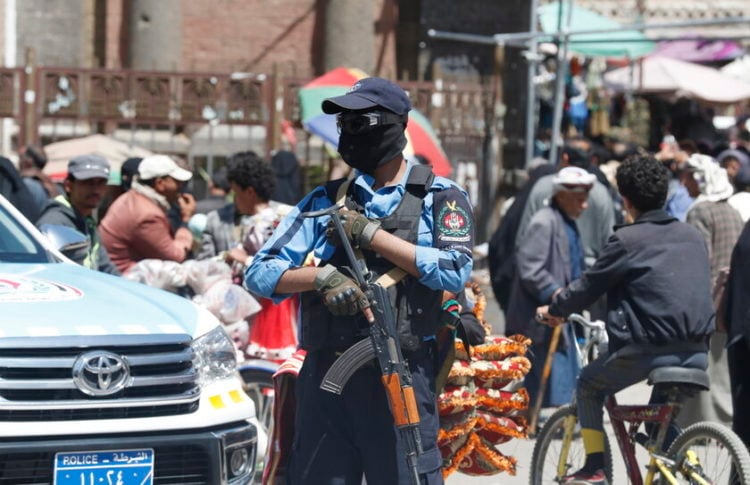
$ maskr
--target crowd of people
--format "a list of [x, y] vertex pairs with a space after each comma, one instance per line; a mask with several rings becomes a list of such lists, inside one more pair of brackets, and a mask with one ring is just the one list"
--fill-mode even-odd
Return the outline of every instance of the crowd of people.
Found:
[[[43, 171], [47, 159], [41, 147], [23, 147], [17, 169], [6, 159], [0, 159], [0, 191], [34, 223], [69, 226], [88, 236], [91, 246], [78, 262], [91, 269], [124, 276], [143, 260], [221, 260], [231, 267], [234, 280], [260, 299], [261, 307], [245, 343], [248, 354], [282, 362], [300, 348], [306, 353], [298, 379], [294, 447], [287, 471], [292, 483], [306, 483], [310, 476], [359, 484], [363, 475], [374, 483], [407, 483], [414, 472], [403, 459], [406, 444], [395, 430], [377, 366], [363, 366], [340, 397], [320, 390], [321, 379], [339, 355], [369, 334], [366, 310], [373, 304], [353, 278], [341, 238], [346, 237], [373, 276], [384, 282], [411, 374], [419, 411], [420, 458], [416, 467], [422, 483], [441, 483], [435, 390], [438, 322], [443, 321], [441, 303], [460, 296], [471, 276], [474, 235], [472, 208], [466, 192], [451, 180], [433, 175], [428, 165], [407, 161], [402, 154], [410, 102], [402, 88], [381, 78], [365, 78], [344, 95], [323, 101], [323, 111], [336, 116], [340, 135], [338, 151], [355, 176], [325, 184], [301, 196], [297, 161], [291, 152], [278, 152], [268, 161], [251, 150], [233, 154], [210, 178], [207, 196], [197, 201], [188, 188], [194, 172], [164, 153], [124, 162], [120, 185], [110, 190], [111, 163], [99, 155], [82, 154], [69, 160], [66, 180], [54, 184]], [[684, 404], [679, 425], [708, 419], [732, 425], [744, 441], [750, 444], [750, 420], [733, 411], [750, 401], [750, 386], [742, 370], [750, 345], [747, 293], [750, 283], [750, 134], [743, 125], [726, 145], [719, 148], [666, 137], [658, 152], [598, 145], [582, 137], [567, 139], [556, 161], [540, 160], [528, 169], [528, 180], [507, 207], [489, 245], [492, 286], [506, 319], [506, 333], [530, 337], [532, 369], [524, 381], [532, 400], [544, 395], [543, 407], [564, 405], [577, 397], [587, 460], [583, 469], [566, 478], [566, 483], [603, 483], [602, 404], [604, 396], [644, 378], [652, 368], [667, 364], [708, 369], [713, 389]], [[564, 317], [584, 309], [607, 322], [612, 355], [581, 370], [574, 344], [583, 334]], [[333, 229], [329, 217], [310, 218], [305, 214], [338, 204], [344, 235]], [[553, 341], [551, 375], [547, 383], [540, 373]]]
[[[654, 154], [640, 148], [616, 160], [614, 155], [601, 159], [606, 149], [582, 138], [568, 139], [557, 164], [532, 167], [528, 181], [508, 208], [489, 244], [492, 284], [506, 318], [506, 332], [526, 335], [532, 339], [532, 369], [525, 381], [533, 400], [543, 395], [543, 406], [560, 406], [576, 399], [587, 458], [584, 468], [565, 478], [565, 483], [607, 483], [603, 471], [602, 405], [606, 396], [644, 379], [653, 368], [668, 365], [708, 369], [712, 392], [700, 393], [684, 402], [675, 425], [683, 427], [705, 419], [733, 426], [738, 435], [750, 445], [750, 427], [739, 411], [748, 401], [746, 378], [738, 365], [747, 353], [747, 285], [747, 265], [741, 257], [747, 246], [750, 133], [742, 122], [728, 146], [712, 147], [689, 140], [674, 141], [669, 136]], [[583, 338], [583, 329], [564, 323], [568, 314], [585, 310], [607, 322], [610, 352], [581, 371], [575, 351], [575, 340]], [[540, 375], [551, 344], [554, 352], [546, 393], [540, 393], [539, 386], [546, 384]], [[552, 338], [554, 332], [560, 332], [559, 344]]]

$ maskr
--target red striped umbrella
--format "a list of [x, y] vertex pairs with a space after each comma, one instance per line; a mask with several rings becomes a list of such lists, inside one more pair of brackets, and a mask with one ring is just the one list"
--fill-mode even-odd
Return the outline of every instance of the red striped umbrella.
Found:
[[[311, 81], [300, 89], [299, 96], [301, 111], [302, 124], [307, 131], [321, 138], [332, 146], [337, 147], [338, 139], [335, 116], [323, 113], [321, 106], [324, 99], [345, 94], [352, 85], [357, 81], [368, 76], [362, 70], [339, 67]], [[407, 141], [407, 146], [404, 152], [407, 156], [421, 155], [427, 159], [432, 166], [436, 175], [449, 176], [452, 170], [451, 164], [441, 146], [439, 140], [428, 119], [416, 109], [412, 109], [409, 113], [409, 118], [406, 131]]]

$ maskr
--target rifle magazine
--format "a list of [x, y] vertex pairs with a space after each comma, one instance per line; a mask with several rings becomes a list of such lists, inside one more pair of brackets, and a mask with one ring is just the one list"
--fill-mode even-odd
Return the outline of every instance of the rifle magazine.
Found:
[[368, 337], [359, 341], [348, 349], [337, 359], [333, 363], [326, 373], [320, 386], [321, 389], [339, 395], [343, 392], [343, 388], [354, 373], [365, 364], [374, 359], [376, 355], [370, 338]]

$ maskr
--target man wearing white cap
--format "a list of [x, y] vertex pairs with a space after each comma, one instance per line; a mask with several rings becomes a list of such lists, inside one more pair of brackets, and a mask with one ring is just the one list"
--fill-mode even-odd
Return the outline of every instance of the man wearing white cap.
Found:
[[[193, 244], [193, 236], [186, 224], [195, 212], [195, 201], [192, 195], [180, 192], [182, 185], [192, 177], [192, 173], [178, 166], [172, 159], [165, 155], [154, 155], [143, 159], [138, 168], [138, 174], [129, 191], [117, 198], [110, 207], [101, 224], [100, 230], [103, 242], [113, 261], [123, 273], [139, 261], [145, 259], [159, 259], [180, 262], [185, 260]], [[172, 230], [167, 215], [171, 204], [178, 204], [182, 223], [176, 231]]]
[[[549, 303], [555, 294], [582, 274], [585, 268], [584, 249], [576, 222], [588, 205], [588, 197], [596, 179], [595, 175], [581, 168], [571, 166], [560, 169], [553, 177], [553, 195], [550, 205], [539, 210], [532, 217], [523, 235], [517, 253], [517, 277], [512, 286], [506, 320], [506, 334], [520, 333], [533, 339], [532, 370], [526, 377], [525, 383], [533, 401], [537, 397], [541, 379], [541, 372], [552, 335], [551, 329], [533, 320], [537, 306]], [[575, 338], [573, 329], [567, 325], [562, 334], [562, 343], [556, 352], [545, 400], [545, 406], [558, 406], [571, 402], [575, 388], [575, 382], [579, 369], [571, 339]]]

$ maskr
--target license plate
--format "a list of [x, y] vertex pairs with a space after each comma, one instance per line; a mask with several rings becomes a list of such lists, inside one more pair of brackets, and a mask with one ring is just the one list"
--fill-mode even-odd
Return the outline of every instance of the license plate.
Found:
[[55, 455], [54, 480], [54, 485], [153, 485], [153, 477], [154, 455], [153, 449], [136, 449], [134, 450], [94, 451], [76, 452], [60, 452]]

